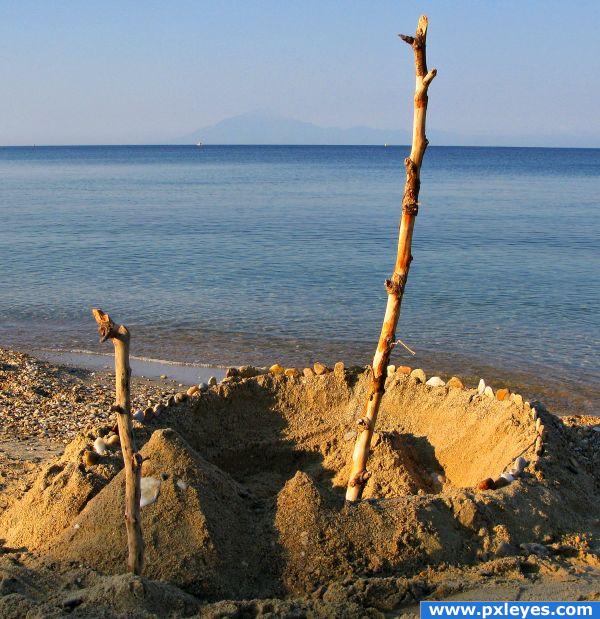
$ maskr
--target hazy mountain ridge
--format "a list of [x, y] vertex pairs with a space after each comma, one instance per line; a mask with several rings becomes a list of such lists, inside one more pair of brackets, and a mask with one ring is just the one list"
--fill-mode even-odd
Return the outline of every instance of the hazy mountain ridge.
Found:
[[[405, 145], [411, 142], [412, 135], [410, 130], [388, 129], [379, 129], [366, 126], [357, 126], [348, 128], [319, 126], [313, 123], [290, 118], [269, 111], [257, 111], [243, 114], [227, 118], [213, 125], [205, 127], [173, 140], [172, 144], [193, 144], [199, 142], [206, 144], [250, 144], [327, 145], [380, 145], [384, 144]], [[510, 146], [573, 147], [577, 140], [575, 136], [565, 134], [541, 135], [508, 135], [476, 134], [466, 135], [429, 128], [427, 134], [431, 143], [435, 145], [458, 146]], [[585, 142], [593, 142], [588, 135]]]

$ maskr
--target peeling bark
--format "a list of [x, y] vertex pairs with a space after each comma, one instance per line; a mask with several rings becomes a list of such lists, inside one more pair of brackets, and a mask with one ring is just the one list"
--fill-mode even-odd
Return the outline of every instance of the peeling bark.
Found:
[[131, 371], [129, 361], [130, 332], [124, 325], [115, 325], [109, 315], [99, 309], [91, 309], [97, 323], [101, 343], [110, 338], [114, 346], [115, 354], [115, 378], [116, 384], [115, 403], [111, 410], [117, 413], [117, 421], [125, 472], [125, 517], [128, 546], [128, 555], [127, 566], [129, 571], [140, 576], [143, 568], [144, 549], [141, 525], [141, 510], [140, 506], [142, 457], [137, 451], [134, 440], [131, 415], [130, 384]]
[[428, 72], [426, 61], [426, 38], [428, 21], [426, 16], [420, 16], [415, 36], [400, 35], [402, 39], [412, 47], [414, 53], [416, 80], [414, 100], [413, 133], [411, 155], [405, 159], [406, 179], [404, 191], [396, 261], [393, 274], [385, 283], [388, 296], [385, 314], [378, 344], [372, 364], [372, 379], [369, 394], [361, 421], [352, 457], [352, 467], [346, 493], [346, 502], [360, 501], [364, 487], [370, 476], [366, 466], [378, 411], [385, 388], [385, 382], [390, 355], [396, 340], [395, 333], [400, 313], [401, 304], [412, 258], [411, 245], [415, 219], [418, 212], [418, 200], [420, 185], [420, 169], [425, 150], [428, 144], [425, 134], [425, 126], [428, 97], [428, 88], [436, 73], [435, 69]]

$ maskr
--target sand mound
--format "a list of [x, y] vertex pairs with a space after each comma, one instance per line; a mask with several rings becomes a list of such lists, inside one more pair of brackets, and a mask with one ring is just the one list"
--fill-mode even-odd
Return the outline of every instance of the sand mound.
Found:
[[[467, 564], [502, 553], [518, 553], [520, 544], [537, 543], [569, 534], [598, 534], [598, 523], [589, 514], [598, 512], [598, 477], [570, 452], [569, 429], [546, 412], [541, 412], [546, 453], [538, 460], [533, 451], [537, 431], [528, 406], [508, 400], [502, 402], [477, 396], [474, 390], [425, 386], [406, 376], [389, 378], [378, 424], [378, 436], [369, 465], [373, 473], [362, 504], [345, 508], [343, 494], [356, 427], [368, 386], [368, 374], [347, 372], [342, 376], [333, 373], [308, 379], [266, 376], [229, 382], [175, 407], [137, 432], [145, 460], [142, 474], [162, 480], [157, 501], [142, 509], [146, 556], [145, 576], [171, 582], [205, 599], [269, 597], [291, 593], [306, 595], [333, 581], [364, 576], [411, 577], [426, 565]], [[25, 546], [35, 553], [38, 563], [80, 564], [114, 575], [124, 570], [126, 544], [122, 515], [124, 477], [116, 454], [86, 468], [81, 462], [81, 452], [93, 442], [94, 433], [78, 437], [60, 457], [42, 472], [32, 489], [0, 518], [0, 535], [12, 546]], [[499, 490], [476, 491], [473, 486], [486, 477], [498, 477], [522, 453], [531, 462], [521, 478]]]

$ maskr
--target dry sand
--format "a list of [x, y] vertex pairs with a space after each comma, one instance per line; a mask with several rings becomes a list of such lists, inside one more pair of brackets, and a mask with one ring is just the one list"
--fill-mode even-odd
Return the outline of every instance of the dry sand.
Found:
[[[41, 461], [41, 452], [24, 460], [18, 452], [5, 450], [2, 466], [3, 499], [0, 503], [0, 617], [231, 616], [393, 616], [418, 613], [419, 599], [600, 599], [600, 468], [598, 419], [574, 416], [558, 419], [536, 403], [543, 428], [537, 428], [529, 405], [478, 396], [475, 389], [428, 387], [400, 373], [388, 379], [369, 467], [373, 474], [360, 505], [345, 507], [343, 499], [350, 455], [369, 380], [368, 372], [358, 368], [309, 378], [266, 375], [245, 379], [234, 378], [169, 408], [148, 423], [135, 425], [144, 458], [143, 475], [161, 480], [158, 500], [142, 509], [146, 562], [143, 578], [123, 574], [126, 548], [123, 518], [123, 472], [119, 451], [111, 451], [95, 465], [84, 465], [83, 456], [98, 436], [107, 436], [112, 426], [100, 415], [56, 456]], [[529, 461], [524, 474], [505, 488], [481, 491], [474, 488], [485, 477], [497, 478], [521, 454]], [[543, 434], [544, 454], [534, 453], [535, 438]], [[58, 370], [47, 364], [38, 369], [38, 378]], [[16, 366], [5, 370], [5, 392], [12, 373], [20, 372]]]

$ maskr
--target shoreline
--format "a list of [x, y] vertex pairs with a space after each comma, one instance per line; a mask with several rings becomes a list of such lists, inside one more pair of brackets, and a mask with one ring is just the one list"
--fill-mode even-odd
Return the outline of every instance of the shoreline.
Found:
[[[585, 371], [573, 372], [535, 362], [526, 365], [518, 364], [512, 366], [502, 359], [485, 360], [458, 353], [438, 351], [421, 351], [414, 357], [400, 355], [391, 359], [391, 364], [424, 369], [428, 376], [437, 375], [446, 380], [456, 375], [466, 384], [476, 386], [481, 377], [495, 389], [504, 387], [522, 394], [526, 399], [542, 401], [557, 416], [580, 414], [600, 417], [600, 386], [591, 374]], [[286, 347], [280, 350], [274, 347], [265, 348], [258, 354], [245, 355], [241, 352], [235, 359], [230, 350], [221, 354], [231, 363], [220, 363], [213, 354], [199, 357], [210, 359], [209, 363], [153, 358], [152, 352], [142, 347], [141, 354], [130, 357], [134, 376], [157, 380], [165, 374], [168, 379], [190, 384], [207, 381], [210, 376], [215, 376], [219, 381], [223, 378], [228, 367], [246, 365], [266, 368], [277, 362], [286, 367], [297, 367], [301, 372], [304, 367], [311, 367], [316, 360], [332, 366], [339, 359], [347, 365], [368, 365], [371, 359], [362, 345], [354, 350], [350, 346], [336, 351], [333, 347], [323, 351], [323, 355], [318, 355], [315, 349], [307, 349], [305, 356], [301, 350], [291, 351]], [[97, 352], [84, 348], [70, 350], [29, 346], [20, 347], [10, 343], [6, 349], [22, 352], [55, 363], [92, 370], [112, 370], [112, 352]], [[221, 349], [216, 342], [215, 350]]]

